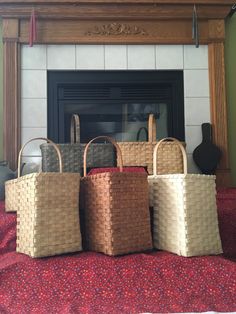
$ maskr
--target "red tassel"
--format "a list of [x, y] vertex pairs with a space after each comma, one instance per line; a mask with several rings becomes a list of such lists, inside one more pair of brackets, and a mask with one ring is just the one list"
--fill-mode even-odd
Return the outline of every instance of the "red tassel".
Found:
[[29, 46], [32, 47], [34, 42], [36, 39], [36, 21], [34, 8], [31, 13], [30, 23], [29, 36]]

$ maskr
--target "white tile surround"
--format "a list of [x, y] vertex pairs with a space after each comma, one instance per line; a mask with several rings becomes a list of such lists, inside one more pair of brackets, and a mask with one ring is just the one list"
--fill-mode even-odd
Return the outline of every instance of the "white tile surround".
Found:
[[[197, 48], [191, 45], [36, 45], [32, 47], [23, 44], [21, 52], [21, 75], [22, 85], [21, 96], [22, 114], [21, 119], [22, 126], [21, 139], [23, 144], [32, 137], [46, 137], [47, 133], [47, 70], [76, 70], [83, 69], [119, 70], [123, 69], [132, 70], [136, 69], [165, 70], [170, 70], [179, 69], [184, 71], [184, 90], [185, 112], [185, 133], [189, 163], [188, 170], [193, 173], [198, 172], [192, 159], [192, 153], [195, 147], [201, 143], [201, 124], [210, 121], [209, 81], [208, 72], [208, 46], [204, 45]], [[25, 161], [34, 162], [40, 162], [40, 157], [39, 143], [36, 142], [29, 145], [25, 150], [23, 154]]]

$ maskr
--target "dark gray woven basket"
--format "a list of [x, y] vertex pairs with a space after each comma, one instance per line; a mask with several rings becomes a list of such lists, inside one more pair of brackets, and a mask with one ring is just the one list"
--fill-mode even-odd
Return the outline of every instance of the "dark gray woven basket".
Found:
[[[80, 125], [79, 116], [75, 113], [71, 118], [71, 144], [67, 143], [61, 144], [57, 144], [60, 150], [62, 156], [63, 168], [63, 172], [81, 172], [83, 165], [83, 159], [84, 151], [86, 144], [80, 143]], [[116, 154], [113, 145], [109, 143], [98, 143], [90, 145], [92, 146], [88, 154], [87, 168], [104, 167], [112, 167], [116, 165]], [[54, 148], [51, 143], [45, 143], [40, 146], [41, 151], [42, 155], [42, 172], [59, 172], [58, 158]]]
[[[104, 143], [97, 143], [92, 145], [88, 153], [87, 162], [87, 168], [104, 167], [112, 167], [116, 165], [116, 155], [114, 150], [113, 145]], [[64, 172], [81, 172], [83, 165], [83, 157], [84, 151], [86, 144], [76, 143], [74, 144], [57, 144], [61, 152]], [[51, 144], [45, 143], [40, 146], [41, 151], [42, 155], [42, 172], [59, 172], [58, 158], [54, 148]]]

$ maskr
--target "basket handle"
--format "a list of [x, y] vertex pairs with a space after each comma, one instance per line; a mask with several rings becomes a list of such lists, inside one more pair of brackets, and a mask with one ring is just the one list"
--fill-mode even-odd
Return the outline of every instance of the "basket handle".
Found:
[[146, 127], [142, 127], [138, 130], [136, 138], [136, 141], [139, 141], [140, 135], [142, 131], [142, 129], [145, 133], [146, 139], [147, 142], [148, 140], [148, 131]]
[[119, 165], [120, 172], [123, 172], [123, 163], [122, 154], [120, 148], [116, 142], [115, 140], [110, 137], [106, 136], [98, 136], [89, 141], [86, 145], [84, 152], [84, 178], [87, 174], [87, 161], [86, 163], [87, 157], [87, 152], [89, 147], [91, 143], [98, 139], [103, 139], [108, 141], [115, 146], [118, 157], [119, 155], [120, 163], [120, 167]]
[[22, 153], [26, 145], [31, 142], [37, 140], [43, 140], [47, 142], [48, 143], [52, 144], [56, 151], [58, 156], [59, 164], [59, 172], [62, 173], [62, 160], [61, 153], [57, 145], [52, 141], [46, 138], [40, 137], [36, 138], [31, 139], [24, 144], [20, 150], [18, 157], [18, 178], [20, 177], [21, 173], [21, 161]]
[[154, 114], [149, 114], [148, 125], [148, 142], [156, 142], [156, 120]]
[[160, 146], [162, 142], [167, 141], [171, 141], [177, 144], [181, 150], [182, 155], [183, 159], [183, 163], [184, 173], [186, 176], [187, 172], [187, 155], [185, 150], [182, 144], [179, 140], [176, 139], [171, 137], [167, 137], [162, 139], [155, 145], [153, 153], [153, 174], [156, 175], [157, 175], [157, 155], [158, 149]]
[[78, 143], [80, 143], [80, 122], [79, 115], [75, 114], [74, 113], [71, 117], [70, 132], [70, 136], [71, 144]]

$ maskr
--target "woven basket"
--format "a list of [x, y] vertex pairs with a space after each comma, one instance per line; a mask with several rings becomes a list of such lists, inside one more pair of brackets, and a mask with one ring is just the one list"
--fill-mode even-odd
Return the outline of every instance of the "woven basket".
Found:
[[[19, 194], [17, 186], [14, 179], [12, 179], [5, 182], [5, 211], [8, 212], [15, 212], [17, 211], [17, 207], [19, 203]], [[19, 173], [22, 173], [25, 164], [23, 163], [20, 168], [17, 172], [19, 176]]]
[[[152, 248], [152, 244], [148, 203], [148, 186], [146, 173], [134, 173], [123, 172], [122, 159], [119, 147], [111, 138], [101, 136], [95, 138], [87, 144], [84, 154], [84, 176], [81, 180], [81, 211], [83, 219], [84, 233], [84, 241], [86, 249], [94, 251], [102, 252], [109, 255], [117, 255], [140, 251], [147, 250]], [[115, 146], [121, 161], [120, 172], [108, 172], [95, 174], [90, 176], [86, 176], [86, 161], [88, 148], [93, 141], [100, 138], [104, 138], [111, 142]]]
[[[146, 167], [149, 174], [153, 174], [153, 154], [154, 148], [157, 143], [156, 138], [156, 121], [153, 114], [150, 114], [148, 124], [148, 142], [119, 142], [118, 144], [121, 150], [123, 159], [124, 166], [139, 166]], [[181, 151], [179, 147], [176, 143], [172, 142], [163, 142], [160, 148], [159, 155], [157, 162], [158, 174], [175, 173], [183, 173], [183, 165]], [[120, 163], [119, 158], [117, 161], [119, 166]], [[139, 133], [142, 132], [140, 128]], [[138, 133], [137, 140], [138, 140], [139, 135]], [[182, 144], [185, 146], [185, 143]]]
[[[72, 115], [71, 122], [71, 143], [61, 144], [57, 144], [61, 152], [63, 165], [64, 172], [81, 172], [83, 163], [83, 155], [86, 144], [80, 144], [80, 124], [78, 115]], [[115, 165], [116, 161], [116, 157], [112, 144], [98, 143], [92, 145], [91, 149], [88, 155], [88, 159], [87, 166], [91, 168], [92, 167], [99, 167], [104, 166], [111, 167]], [[58, 158], [56, 153], [51, 143], [44, 143], [40, 147], [42, 154], [42, 170], [45, 172], [59, 172], [58, 162]]]
[[[215, 176], [209, 175], [191, 174], [187, 174], [187, 158], [185, 150], [178, 140], [170, 138], [161, 140], [155, 147], [154, 154], [154, 175], [148, 177], [150, 194], [153, 204], [154, 209], [153, 226], [153, 233], [154, 247], [160, 249], [169, 251], [186, 257], [191, 256], [214, 254], [218, 254], [222, 253], [222, 249], [218, 225], [216, 201]], [[179, 174], [157, 175], [156, 161], [159, 157], [159, 152], [162, 142], [168, 140], [173, 140], [181, 149], [184, 167], [184, 174]]]
[[[39, 257], [50, 256], [65, 253], [79, 251], [82, 249], [81, 242], [80, 224], [79, 217], [79, 198], [80, 174], [76, 173], [62, 173], [62, 163], [60, 151], [55, 144], [48, 140], [43, 138], [37, 138], [29, 141], [24, 145], [20, 151], [18, 159], [18, 178], [8, 182], [9, 194], [11, 189], [16, 189], [17, 193], [17, 242], [16, 252], [24, 253], [32, 257]], [[56, 151], [58, 155], [60, 173], [34, 173], [19, 177], [20, 173], [21, 154], [25, 146], [30, 142], [38, 139], [49, 141]]]
[[14, 180], [9, 180], [5, 182], [5, 211], [8, 212], [15, 212], [17, 209], [19, 203], [18, 198], [18, 191], [16, 181], [16, 179], [12, 179]]
[[[182, 153], [178, 143], [171, 141], [161, 141], [160, 145], [158, 147], [158, 157], [156, 160], [156, 170], [158, 174], [174, 174], [183, 173], [183, 162]], [[184, 147], [185, 149], [185, 143], [181, 142], [183, 148]]]
[[[119, 142], [118, 144], [122, 153], [123, 163], [124, 166], [137, 166], [146, 167], [149, 174], [153, 174], [153, 150], [156, 143], [156, 122], [153, 114], [149, 114], [148, 129], [148, 141], [146, 142]], [[117, 164], [120, 165], [120, 161], [117, 155]], [[137, 137], [138, 139], [138, 135], [137, 133]]]

